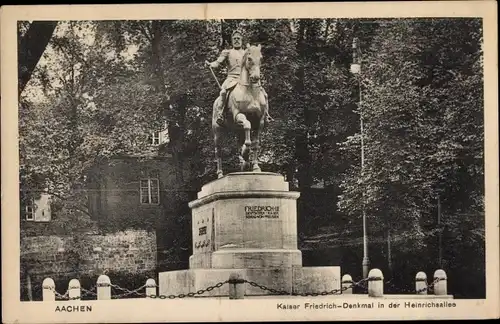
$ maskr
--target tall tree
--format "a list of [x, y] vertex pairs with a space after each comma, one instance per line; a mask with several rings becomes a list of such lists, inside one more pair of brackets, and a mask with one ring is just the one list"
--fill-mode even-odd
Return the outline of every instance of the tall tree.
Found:
[[[340, 209], [353, 216], [361, 216], [360, 206], [366, 205], [371, 233], [392, 230], [406, 239], [399, 245], [397, 251], [424, 251], [428, 248], [437, 252], [436, 235], [446, 227], [450, 233], [465, 225], [472, 237], [454, 243], [470, 245], [481, 241], [482, 217], [484, 213], [481, 203], [483, 198], [482, 185], [482, 144], [483, 134], [482, 125], [481, 56], [480, 41], [481, 29], [478, 21], [465, 19], [455, 20], [444, 19], [440, 20], [402, 20], [388, 23], [379, 30], [363, 59], [361, 111], [365, 122], [364, 142], [365, 146], [365, 167], [362, 173], [357, 165], [347, 170], [342, 186], [343, 192], [340, 198]], [[346, 140], [347, 155], [359, 153], [359, 134]], [[436, 228], [436, 207], [439, 196], [443, 221], [440, 228]]]
[[59, 26], [58, 35], [53, 37], [41, 62], [37, 67], [32, 86], [21, 98], [20, 111], [20, 141], [21, 187], [27, 198], [34, 188], [49, 191], [53, 197], [57, 197], [71, 210], [85, 213], [86, 205], [85, 196], [81, 194], [87, 183], [87, 174], [96, 164], [113, 156], [144, 151], [144, 145], [151, 131], [151, 126], [159, 122], [154, 118], [157, 107], [156, 98], [141, 74], [137, 74], [124, 52], [114, 51], [108, 40], [97, 33], [98, 22], [70, 22]]

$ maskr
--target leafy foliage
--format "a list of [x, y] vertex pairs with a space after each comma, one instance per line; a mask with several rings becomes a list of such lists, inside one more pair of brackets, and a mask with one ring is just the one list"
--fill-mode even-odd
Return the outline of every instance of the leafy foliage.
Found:
[[[483, 181], [482, 78], [480, 24], [473, 20], [430, 20], [401, 20], [382, 27], [373, 39], [370, 49], [364, 53], [360, 82], [362, 95], [360, 109], [364, 122], [364, 144], [365, 162], [363, 170], [357, 165], [347, 170], [343, 178], [340, 208], [350, 215], [361, 215], [362, 207], [366, 208], [371, 231], [391, 229], [402, 233], [407, 237], [420, 237], [420, 245], [410, 244], [399, 248], [423, 250], [427, 244], [437, 250], [437, 237], [443, 230], [452, 231], [466, 227], [476, 244], [484, 245], [480, 228], [484, 228]], [[360, 149], [360, 135], [358, 134], [343, 142], [346, 154], [356, 154]], [[437, 231], [433, 231], [436, 221], [436, 206], [439, 198], [442, 207], [441, 224]], [[449, 242], [468, 245], [468, 239], [458, 233], [449, 237]]]
[[[93, 166], [113, 156], [143, 152], [144, 144], [153, 128], [159, 127], [161, 122], [156, 117], [158, 113], [158, 97], [152, 89], [144, 80], [144, 76], [134, 70], [120, 53], [112, 51], [110, 43], [95, 33], [98, 23], [77, 22], [69, 22], [58, 27], [58, 32], [53, 37], [31, 84], [31, 88], [20, 98], [20, 150], [21, 186], [26, 197], [31, 196], [34, 190], [48, 190], [51, 195], [62, 200], [64, 207], [86, 214], [86, 196], [82, 194], [87, 182], [87, 175]], [[83, 33], [92, 36], [82, 37]]]

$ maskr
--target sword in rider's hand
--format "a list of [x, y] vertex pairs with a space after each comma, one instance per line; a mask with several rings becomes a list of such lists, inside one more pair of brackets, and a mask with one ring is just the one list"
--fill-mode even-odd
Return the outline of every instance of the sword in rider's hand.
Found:
[[220, 89], [222, 88], [221, 85], [218, 80], [211, 66], [210, 67], [210, 63], [207, 61], [205, 61], [205, 63], [209, 68], [212, 74]]

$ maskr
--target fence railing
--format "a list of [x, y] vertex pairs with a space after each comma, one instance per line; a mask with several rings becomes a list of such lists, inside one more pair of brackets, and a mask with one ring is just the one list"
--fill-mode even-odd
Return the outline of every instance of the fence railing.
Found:
[[[341, 288], [318, 292], [310, 292], [300, 293], [292, 291], [277, 290], [244, 278], [238, 273], [231, 273], [227, 280], [197, 291], [185, 294], [157, 295], [158, 286], [153, 278], [147, 279], [144, 285], [132, 290], [113, 284], [107, 275], [102, 275], [98, 277], [96, 285], [88, 289], [81, 287], [79, 279], [70, 280], [67, 290], [63, 295], [56, 291], [55, 283], [52, 278], [45, 278], [42, 284], [43, 292], [43, 301], [70, 300], [80, 300], [84, 297], [94, 297], [98, 300], [118, 299], [133, 296], [137, 298], [166, 299], [197, 297], [228, 284], [228, 299], [244, 299], [246, 291], [246, 284], [260, 289], [268, 295], [311, 296], [342, 295], [352, 295], [354, 287], [360, 287], [367, 291], [368, 297], [384, 297], [384, 288], [386, 284], [381, 270], [375, 268], [370, 271], [367, 278], [355, 282], [349, 274], [344, 274], [341, 280]], [[422, 271], [417, 273], [415, 277], [415, 289], [407, 292], [412, 295], [426, 295], [430, 292], [437, 296], [447, 296], [447, 276], [445, 270], [437, 269], [434, 273], [432, 282], [428, 282], [426, 273]], [[119, 293], [112, 294], [112, 289]]]

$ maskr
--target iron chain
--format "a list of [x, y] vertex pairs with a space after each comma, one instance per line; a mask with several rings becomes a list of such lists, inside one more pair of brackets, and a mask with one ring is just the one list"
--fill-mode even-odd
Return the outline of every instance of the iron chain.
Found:
[[[142, 297], [165, 299], [173, 299], [199, 296], [205, 293], [221, 287], [230, 282], [230, 280], [226, 280], [204, 289], [201, 289], [196, 292], [166, 295], [148, 295], [139, 291], [148, 287], [144, 285], [134, 290], [130, 290], [113, 284], [109, 284], [110, 287], [123, 292], [123, 293], [112, 296], [112, 299], [122, 298], [126, 296], [135, 295]], [[273, 295], [311, 296], [317, 296], [336, 295], [340, 294], [344, 291], [356, 287], [367, 288], [366, 284], [371, 278], [366, 278], [356, 282], [352, 282], [352, 284], [341, 288], [328, 291], [305, 293], [290, 292], [283, 290], [274, 289], [242, 278], [238, 283], [247, 283], [251, 286], [269, 292]], [[81, 296], [69, 298], [69, 290], [62, 294], [58, 293], [53, 287], [49, 289], [53, 291], [57, 300], [75, 300], [87, 296], [97, 296], [97, 293], [95, 292], [96, 286], [94, 286], [88, 290], [82, 287], [80, 288], [82, 293]], [[433, 289], [436, 283], [437, 283], [441, 280], [437, 278], [425, 287], [416, 291], [417, 294], [427, 290]], [[416, 292], [404, 290], [406, 292]], [[390, 284], [389, 280], [386, 284]]]
[[171, 299], [179, 298], [194, 297], [197, 295], [201, 295], [208, 291], [211, 291], [216, 288], [220, 288], [224, 285], [228, 283], [230, 281], [223, 281], [225, 282], [220, 282], [215, 285], [207, 287], [208, 288], [198, 290], [196, 293], [192, 292], [186, 294], [170, 295], [150, 295], [145, 297], [153, 298], [166, 299], [166, 298]]
[[305, 296], [321, 296], [341, 294], [345, 290], [352, 288], [356, 286], [362, 286], [360, 285], [371, 278], [366, 278], [357, 282], [353, 282], [350, 286], [346, 286], [342, 288], [338, 289], [334, 289], [329, 291], [324, 291], [317, 293], [301, 293], [291, 292], [280, 290], [278, 290], [261, 285], [251, 281], [245, 280], [243, 281], [254, 287], [260, 288], [260, 289], [271, 292], [272, 294], [279, 295]]
[[133, 290], [129, 290], [125, 288], [120, 287], [120, 286], [112, 284], [110, 284], [111, 287], [124, 292], [124, 293], [112, 296], [113, 299], [119, 298], [135, 294], [139, 296], [145, 296], [145, 294], [143, 293], [139, 293], [139, 290], [141, 290], [147, 286], [145, 285]]
[[53, 291], [55, 296], [56, 300], [76, 300], [80, 299], [80, 296], [76, 297], [69, 297], [69, 290], [67, 291], [63, 294], [61, 294], [55, 290], [56, 289], [52, 287], [48, 288]]
[[53, 290], [56, 298], [58, 298], [60, 300], [69, 300], [69, 292], [67, 291], [62, 295], [59, 293], [54, 289]]
[[429, 289], [432, 289], [433, 290], [436, 283], [438, 283], [440, 280], [440, 278], [436, 278], [432, 283], [421, 289], [416, 292], [419, 293]]
[[270, 292], [274, 294], [281, 295], [289, 295], [290, 293], [286, 291], [282, 291], [266, 287], [267, 286], [257, 284], [257, 283], [251, 281], [245, 280], [243, 281], [245, 282], [251, 285], [251, 286], [260, 288], [261, 290], [265, 290]]
[[93, 287], [88, 290], [82, 287], [81, 288], [82, 296], [97, 296], [97, 293], [93, 291], [96, 287], [95, 286]]
[[418, 294], [425, 291], [429, 291], [433, 290], [435, 284], [441, 280], [438, 278], [436, 278], [432, 283], [428, 284], [424, 287], [418, 290], [408, 289], [403, 288], [399, 288], [391, 284], [390, 281], [385, 283], [385, 284], [394, 289], [400, 291], [404, 293], [417, 294]]

